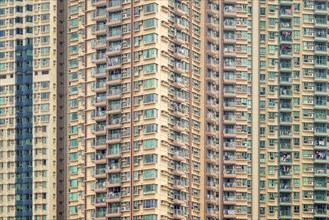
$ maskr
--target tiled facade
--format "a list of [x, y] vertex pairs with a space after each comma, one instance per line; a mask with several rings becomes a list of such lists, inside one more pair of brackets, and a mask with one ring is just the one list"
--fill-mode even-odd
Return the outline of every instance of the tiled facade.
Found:
[[1, 167], [0, 188], [0, 219], [12, 220], [43, 219], [56, 219], [58, 207], [63, 206], [65, 193], [59, 190], [58, 183], [63, 182], [64, 177], [59, 174], [64, 172], [64, 167], [57, 170], [58, 163], [62, 162], [56, 160], [57, 155], [64, 149], [64, 145], [59, 146], [63, 135], [59, 130], [60, 126], [64, 130], [64, 118], [59, 118], [64, 107], [62, 103], [64, 99], [57, 90], [58, 83], [64, 74], [62, 69], [64, 65], [63, 60], [57, 58], [58, 47], [62, 42], [58, 41], [63, 33], [63, 28], [58, 20], [58, 9], [64, 5], [55, 1], [25, 1], [1, 0], [0, 5], [0, 163]]
[[196, 220], [269, 219], [328, 220], [327, 201], [328, 71], [328, 0], [303, 1], [297, 0], [211, 0], [169, 1], [134, 0], [70, 0], [64, 1], [0, 0], [0, 166], [0, 219], [23, 219], [172, 220], [183, 219]]

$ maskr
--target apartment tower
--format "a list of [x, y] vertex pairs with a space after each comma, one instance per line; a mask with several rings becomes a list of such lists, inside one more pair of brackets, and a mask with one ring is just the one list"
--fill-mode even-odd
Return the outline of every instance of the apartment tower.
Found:
[[154, 1], [150, 0], [69, 0], [65, 1], [29, 0], [0, 0], [0, 219], [145, 220], [205, 220], [260, 219], [329, 220], [327, 191], [328, 173], [327, 144], [328, 110], [328, 0], [258, 0], [191, 0], [187, 1], [173, 0]]
[[7, 220], [28, 220], [36, 219], [44, 220], [55, 219], [64, 215], [65, 205], [65, 193], [63, 187], [65, 170], [64, 161], [59, 157], [64, 157], [65, 133], [64, 124], [66, 115], [64, 105], [64, 52], [60, 45], [64, 44], [63, 38], [64, 22], [64, 4], [56, 1], [36, 0], [0, 0], [0, 164], [1, 168], [0, 179], [0, 219]]
[[248, 0], [166, 1], [95, 0], [86, 2], [69, 1], [68, 70], [69, 168], [69, 218], [120, 220], [191, 219], [195, 220], [236, 219], [327, 219], [327, 167], [328, 55], [328, 2], [323, 0], [306, 1], [290, 0], [252, 1]]

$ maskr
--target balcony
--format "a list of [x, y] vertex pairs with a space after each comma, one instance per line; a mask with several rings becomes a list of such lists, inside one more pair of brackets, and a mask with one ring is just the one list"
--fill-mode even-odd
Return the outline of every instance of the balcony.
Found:
[[106, 91], [106, 85], [105, 87], [106, 83], [105, 81], [97, 81], [96, 84], [96, 92], [102, 92]]
[[314, 198], [315, 202], [327, 202], [327, 195], [315, 195]]
[[110, 85], [119, 84], [121, 83], [122, 75], [120, 74], [110, 74], [109, 77], [109, 81], [107, 81], [107, 84]]
[[327, 27], [327, 20], [324, 16], [324, 18], [315, 18], [315, 27]]
[[224, 134], [228, 134], [235, 135], [236, 133], [236, 129], [232, 128], [224, 128], [223, 130]]
[[233, 182], [224, 182], [223, 186], [225, 190], [225, 188], [227, 188], [231, 189], [232, 188], [236, 188], [236, 184]]
[[314, 50], [316, 54], [320, 54], [318, 53], [322, 54], [326, 54], [327, 52], [327, 46], [323, 45], [315, 45]]
[[173, 209], [173, 217], [176, 218], [181, 219], [186, 215], [186, 211], [181, 209]]
[[121, 192], [114, 192], [112, 191], [108, 193], [107, 198], [108, 202], [113, 202], [113, 200], [118, 201], [116, 200], [120, 200], [122, 195]]
[[96, 210], [96, 218], [105, 218], [106, 212], [107, 211], [100, 211]]
[[102, 24], [98, 24], [96, 25], [95, 34], [97, 35], [101, 34], [105, 34], [107, 29], [107, 27], [105, 23], [100, 23]]
[[184, 87], [188, 86], [189, 83], [187, 78], [181, 77], [177, 75], [173, 76], [169, 78], [174, 81], [173, 85], [178, 88], [186, 88]]
[[284, 136], [291, 137], [292, 133], [291, 130], [280, 130], [279, 134], [281, 135], [279, 136]]
[[291, 89], [287, 89], [283, 88], [284, 89], [280, 89], [280, 95], [286, 97], [288, 97], [292, 96], [292, 90]]
[[109, 67], [115, 68], [113, 67], [118, 68], [121, 66], [121, 57], [116, 56], [118, 57], [113, 57], [109, 58], [107, 63], [108, 67]]
[[327, 209], [319, 209], [315, 208], [314, 213], [316, 216], [326, 216], [327, 214]]
[[209, 14], [216, 15], [219, 11], [219, 5], [211, 3], [209, 5], [208, 3], [207, 11]]
[[97, 53], [96, 56], [95, 63], [98, 64], [102, 63], [106, 63], [106, 54], [104, 53]]
[[292, 110], [292, 106], [291, 103], [280, 103], [280, 109], [283, 110]]
[[104, 120], [105, 119], [106, 113], [105, 111], [96, 111], [95, 114], [95, 120]]
[[119, 0], [114, 0], [110, 1], [108, 6], [107, 11], [116, 11], [120, 9], [121, 9], [121, 2], [123, 1]]
[[316, 71], [314, 76], [314, 80], [317, 81], [322, 80], [320, 81], [324, 80], [322, 81], [327, 81], [327, 73], [325, 72]]
[[[106, 102], [106, 96], [96, 96], [96, 104], [98, 104], [102, 105], [103, 103], [105, 106]], [[100, 105], [96, 105], [98, 106]]]
[[95, 145], [97, 148], [97, 146], [101, 148], [105, 147], [106, 141], [106, 139], [100, 138], [97, 139], [96, 137], [96, 141]]
[[111, 208], [109, 207], [107, 212], [108, 216], [109, 217], [120, 216], [121, 214], [121, 208], [119, 207], [113, 207]]
[[113, 187], [117, 186], [121, 184], [121, 178], [115, 177], [114, 178], [110, 178], [107, 183], [108, 184], [107, 187]]
[[327, 33], [325, 31], [319, 30], [317, 31], [315, 31], [315, 40], [326, 40], [327, 38]]
[[103, 182], [96, 182], [95, 187], [95, 189], [97, 192], [106, 191], [106, 181], [101, 181]]
[[235, 87], [224, 87], [224, 90], [223, 90], [225, 94], [232, 94], [232, 95], [236, 94], [236, 90]]
[[173, 188], [181, 190], [185, 189], [186, 185], [187, 187], [187, 182], [179, 179], [175, 179], [173, 183]]
[[175, 2], [174, 5], [174, 13], [180, 16], [184, 15], [189, 13], [189, 7], [186, 5], [181, 3]]
[[314, 133], [317, 134], [324, 134], [324, 136], [327, 132], [327, 128], [325, 127], [315, 127], [314, 129]]
[[96, 156], [96, 160], [101, 160], [105, 159], [106, 155], [107, 154], [97, 153]]
[[290, 71], [292, 67], [291, 62], [281, 62], [280, 64], [280, 68], [283, 70], [289, 70]]
[[224, 107], [236, 107], [236, 102], [230, 101], [232, 102], [228, 101], [224, 101]]
[[281, 183], [279, 187], [280, 187], [280, 190], [291, 190], [292, 188], [290, 183]]
[[113, 100], [121, 98], [122, 92], [121, 88], [120, 88], [116, 87], [118, 88], [109, 89], [107, 99]]
[[113, 44], [109, 46], [106, 54], [110, 56], [116, 55], [121, 53], [121, 49], [122, 49], [121, 43], [116, 43], [118, 44]]
[[291, 203], [292, 199], [291, 201], [291, 197], [281, 197], [280, 195], [279, 199], [280, 197], [280, 203]]
[[327, 185], [325, 181], [315, 181], [314, 186], [315, 189], [326, 189], [327, 187]]
[[107, 21], [107, 25], [110, 26], [112, 26], [117, 25], [121, 23], [122, 19], [121, 13], [117, 13], [113, 14], [110, 14], [109, 16], [109, 20]]
[[235, 27], [236, 25], [236, 21], [234, 19], [228, 18], [224, 18], [224, 27]]
[[122, 108], [121, 103], [115, 103], [117, 104], [113, 104], [109, 105], [108, 109], [109, 113], [113, 114], [116, 113], [120, 113], [121, 111], [121, 106]]
[[281, 218], [282, 217], [291, 217], [291, 210], [280, 210], [279, 214]]
[[223, 214], [226, 215], [236, 215], [236, 210], [232, 209], [224, 209]]
[[115, 143], [120, 141], [122, 136], [121, 133], [111, 133], [113, 134], [109, 134], [108, 137], [108, 141], [112, 143], [112, 142]]
[[314, 13], [317, 14], [327, 14], [327, 7], [326, 3], [315, 3], [315, 7], [314, 5], [315, 8]]
[[283, 17], [291, 17], [292, 15], [292, 11], [291, 7], [283, 7], [285, 8], [281, 8], [280, 11], [280, 16]]
[[290, 30], [292, 27], [291, 22], [281, 22], [280, 25], [280, 29], [285, 29]]
[[106, 48], [106, 38], [98, 38], [93, 46], [95, 49], [101, 49]]
[[96, 199], [96, 204], [105, 203], [100, 205], [105, 205], [106, 199], [106, 197], [104, 196], [99, 196], [101, 197], [96, 197], [95, 201]]
[[105, 20], [106, 18], [106, 9], [104, 8], [97, 8], [95, 15], [95, 20], [97, 21], [101, 20]]

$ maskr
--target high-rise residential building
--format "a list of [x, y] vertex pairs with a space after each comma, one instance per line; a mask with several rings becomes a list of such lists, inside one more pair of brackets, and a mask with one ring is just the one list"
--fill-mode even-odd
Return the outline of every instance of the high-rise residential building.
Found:
[[64, 219], [65, 204], [64, 199], [66, 195], [63, 186], [65, 170], [64, 158], [65, 148], [64, 122], [66, 115], [65, 111], [64, 76], [64, 47], [60, 46], [64, 44], [64, 1], [30, 0], [0, 0], [0, 167], [0, 219], [7, 220], [39, 220], [60, 219], [61, 213]]
[[25, 220], [35, 219], [118, 220], [202, 220], [263, 219], [322, 220], [329, 219], [327, 191], [328, 173], [327, 145], [328, 133], [328, 0], [257, 0], [191, 0], [187, 1], [171, 0], [154, 1], [150, 0], [0, 0], [0, 220], [14, 219]]
[[259, 71], [259, 81], [252, 84], [259, 87], [259, 107], [251, 111], [259, 111], [259, 187], [260, 216], [267, 216], [272, 219], [328, 219], [328, 200], [327, 196], [328, 188], [327, 184], [328, 180], [328, 129], [328, 1], [317, 0], [309, 1], [281, 0], [283, 1], [259, 1], [259, 29], [252, 31], [259, 31]]

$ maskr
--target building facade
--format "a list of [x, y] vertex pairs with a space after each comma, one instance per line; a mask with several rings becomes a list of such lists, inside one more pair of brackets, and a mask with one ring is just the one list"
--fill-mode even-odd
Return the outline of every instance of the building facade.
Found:
[[0, 180], [0, 219], [12, 220], [45, 219], [54, 219], [61, 214], [64, 216], [64, 198], [65, 194], [63, 188], [65, 168], [63, 161], [57, 157], [64, 157], [64, 121], [66, 116], [64, 104], [64, 59], [58, 55], [64, 51], [59, 46], [63, 44], [64, 28], [63, 23], [65, 22], [63, 14], [64, 5], [55, 1], [45, 1], [1, 0], [0, 5], [0, 163], [1, 167]]
[[64, 1], [0, 0], [0, 219], [19, 219], [174, 220], [178, 219], [201, 220], [261, 219], [324, 220], [329, 218], [327, 193], [328, 107], [328, 0], [301, 1], [297, 0], [217, 0], [163, 1], [141, 0], [70, 0]]

